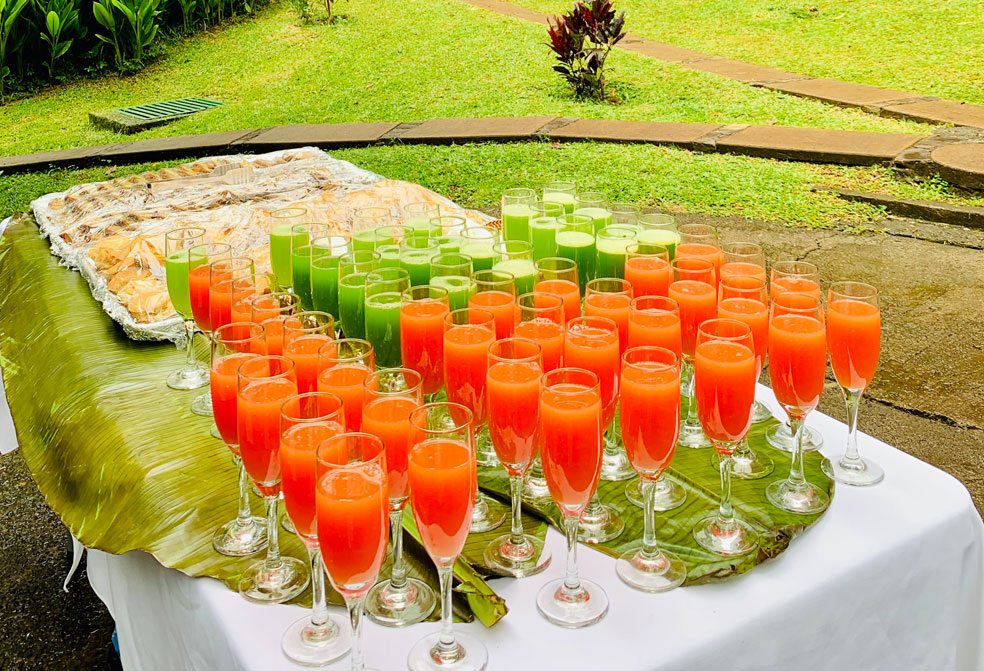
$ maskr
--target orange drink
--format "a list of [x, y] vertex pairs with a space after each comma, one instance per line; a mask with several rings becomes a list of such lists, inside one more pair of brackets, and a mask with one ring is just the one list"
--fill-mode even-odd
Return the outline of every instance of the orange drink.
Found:
[[715, 318], [717, 311], [717, 293], [713, 267], [707, 259], [677, 258], [672, 262], [676, 270], [675, 280], [668, 289], [668, 296], [676, 302], [679, 307], [681, 326], [681, 340], [683, 354], [693, 357], [698, 327], [704, 320]]
[[263, 325], [267, 343], [267, 353], [271, 355], [281, 355], [283, 350], [283, 320], [299, 311], [299, 299], [296, 294], [284, 292], [275, 292], [270, 294], [259, 294], [252, 297], [250, 303], [252, 321]]
[[782, 294], [774, 297], [774, 305], [769, 331], [769, 352], [771, 382], [777, 399], [782, 405], [804, 415], [817, 406], [823, 387], [826, 365], [826, 336], [823, 322], [805, 310], [786, 307], [787, 303], [796, 298], [797, 294]]
[[565, 305], [562, 298], [554, 294], [535, 291], [518, 298], [519, 321], [515, 331], [516, 338], [523, 338], [537, 343], [541, 347], [542, 367], [545, 372], [562, 366], [564, 342]]
[[620, 418], [623, 440], [628, 458], [634, 469], [644, 477], [658, 477], [669, 465], [675, 450], [680, 420], [680, 372], [677, 354], [667, 349], [647, 346], [629, 349], [623, 356], [620, 384]]
[[368, 341], [360, 339], [341, 339], [322, 346], [319, 352], [317, 390], [321, 392], [330, 392], [340, 397], [343, 401], [346, 429], [350, 431], [361, 431], [364, 396], [364, 380], [375, 368], [375, 364], [372, 346]]
[[455, 557], [461, 552], [469, 529], [473, 499], [474, 458], [468, 445], [462, 441], [436, 439], [424, 441], [415, 446], [409, 460], [409, 480], [412, 492], [412, 509], [423, 544], [431, 557], [445, 561]]
[[537, 408], [541, 370], [541, 347], [535, 342], [520, 338], [512, 338], [496, 342], [489, 350], [489, 366], [487, 376], [487, 389], [489, 412], [489, 428], [493, 444], [500, 461], [510, 476], [522, 476], [529, 467], [536, 455]]
[[602, 317], [585, 316], [574, 320], [568, 324], [565, 340], [564, 361], [567, 368], [581, 368], [594, 374], [599, 379], [603, 428], [607, 428], [613, 421], [617, 404], [620, 361], [619, 343], [616, 324], [612, 320]]
[[317, 390], [317, 378], [319, 370], [319, 350], [333, 340], [334, 332], [333, 328], [334, 322], [331, 313], [316, 311], [303, 311], [285, 318], [283, 322], [283, 338], [282, 343], [283, 355], [292, 360], [295, 365], [295, 371], [299, 393], [309, 393]]
[[757, 369], [760, 374], [763, 367], [768, 348], [769, 320], [768, 298], [764, 278], [750, 275], [723, 275], [719, 287], [718, 317], [737, 320], [748, 325], [752, 333]]
[[838, 298], [828, 302], [827, 314], [827, 338], [831, 366], [838, 382], [842, 387], [852, 390], [863, 390], [869, 386], [876, 370], [880, 351], [881, 331], [881, 318], [878, 306], [864, 301], [851, 298]]
[[534, 293], [546, 293], [558, 296], [563, 299], [565, 317], [563, 318], [565, 323], [581, 315], [580, 291], [577, 283], [566, 280], [543, 280], [538, 282], [534, 286]]
[[668, 288], [673, 278], [673, 273], [669, 261], [669, 254], [666, 248], [660, 245], [636, 243], [629, 246], [626, 251], [625, 272], [625, 279], [633, 286], [633, 296], [667, 296]]
[[407, 454], [410, 429], [409, 414], [421, 404], [417, 399], [405, 397], [387, 397], [383, 396], [369, 401], [363, 408], [362, 428], [364, 432], [375, 435], [381, 439], [385, 446], [387, 458], [389, 499], [403, 499], [408, 495]]
[[255, 358], [245, 362], [239, 367], [237, 422], [240, 451], [246, 470], [263, 495], [274, 495], [279, 493], [280, 477], [279, 449], [280, 441], [280, 408], [289, 397], [297, 394], [297, 386], [294, 375], [294, 365], [288, 358], [267, 356]]
[[628, 348], [643, 346], [655, 346], [668, 349], [680, 357], [682, 353], [681, 326], [679, 308], [674, 300], [663, 296], [641, 296], [633, 299], [630, 305], [628, 324]]
[[511, 337], [515, 328], [516, 318], [516, 303], [514, 295], [505, 292], [495, 291], [482, 291], [471, 296], [468, 301], [468, 307], [485, 310], [493, 314], [495, 325], [495, 339]]
[[604, 278], [598, 278], [587, 283], [584, 308], [586, 316], [604, 317], [613, 321], [617, 325], [620, 352], [626, 349], [628, 341], [628, 324], [629, 306], [633, 296], [632, 287], [627, 280]]
[[400, 317], [401, 343], [402, 361], [404, 366], [414, 370], [421, 375], [423, 394], [435, 394], [443, 385], [443, 344], [444, 318], [449, 313], [448, 291], [440, 286], [422, 285], [404, 291]]
[[[488, 347], [497, 339], [493, 327], [493, 314], [485, 310], [467, 308], [449, 313], [445, 318], [444, 347], [444, 367], [445, 389], [449, 402], [462, 404], [473, 413], [475, 426], [485, 425], [487, 414], [486, 380]], [[510, 297], [511, 304], [515, 301]], [[514, 313], [512, 306], [509, 310]]]

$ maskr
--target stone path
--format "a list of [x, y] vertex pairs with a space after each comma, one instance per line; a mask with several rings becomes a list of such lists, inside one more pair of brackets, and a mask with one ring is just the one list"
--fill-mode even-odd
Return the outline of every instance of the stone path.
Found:
[[[818, 78], [737, 60], [714, 56], [667, 44], [646, 39], [629, 34], [616, 48], [679, 64], [685, 68], [708, 72], [755, 86], [843, 106], [862, 108], [869, 112], [886, 116], [900, 117], [922, 122], [984, 128], [984, 106], [903, 91], [831, 79]], [[516, 6], [505, 0], [461, 0], [472, 6], [510, 16], [547, 25], [549, 15]]]
[[290, 125], [124, 142], [106, 145], [0, 158], [0, 171], [8, 173], [109, 162], [126, 163], [229, 153], [265, 151], [281, 148], [310, 145], [327, 149], [393, 143], [455, 144], [469, 142], [543, 140], [560, 141], [602, 141], [670, 145], [692, 150], [739, 154], [776, 159], [856, 165], [891, 164], [927, 175], [943, 174], [949, 181], [971, 188], [984, 188], [984, 130], [965, 128], [940, 128], [931, 135], [902, 134], [790, 127], [579, 119], [564, 117], [541, 116], [439, 119], [425, 121]]

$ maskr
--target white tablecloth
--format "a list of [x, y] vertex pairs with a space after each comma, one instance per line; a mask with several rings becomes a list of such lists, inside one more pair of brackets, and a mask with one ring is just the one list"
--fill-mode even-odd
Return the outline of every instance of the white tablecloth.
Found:
[[[870, 437], [861, 436], [861, 450], [886, 468], [886, 481], [868, 490], [839, 486], [828, 514], [778, 558], [728, 582], [680, 589], [656, 596], [631, 590], [616, 577], [613, 559], [587, 548], [579, 552], [582, 574], [603, 584], [611, 600], [610, 614], [598, 625], [572, 632], [548, 624], [535, 610], [534, 597], [542, 583], [563, 574], [564, 541], [551, 529], [547, 541], [555, 558], [545, 573], [523, 580], [497, 579], [492, 585], [507, 601], [511, 612], [491, 630], [476, 623], [461, 626], [481, 637], [489, 648], [490, 669], [641, 670], [786, 669], [971, 671], [984, 668], [984, 555], [982, 551], [982, 522], [962, 484], [947, 474]], [[93, 550], [88, 557], [89, 581], [116, 618], [124, 667], [129, 671], [216, 670], [268, 670], [294, 668], [280, 653], [280, 638], [287, 625], [305, 613], [299, 607], [251, 605], [213, 579], [192, 579], [160, 566], [144, 552], [115, 556]], [[415, 640], [438, 625], [423, 624], [400, 631], [366, 624], [367, 664], [379, 671], [406, 669], [405, 656]], [[815, 412], [809, 423], [823, 432], [828, 451], [844, 443], [844, 424]], [[328, 668], [348, 669], [347, 658]]]

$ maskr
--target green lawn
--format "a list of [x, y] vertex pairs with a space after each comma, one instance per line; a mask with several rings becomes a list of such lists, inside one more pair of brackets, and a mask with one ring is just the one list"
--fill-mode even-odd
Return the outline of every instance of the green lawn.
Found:
[[[626, 24], [630, 33], [707, 53], [781, 68], [816, 77], [826, 77], [984, 104], [981, 74], [984, 69], [984, 7], [980, 0], [654, 0], [614, 0], [615, 7], [626, 11]], [[509, 0], [515, 4], [556, 15], [570, 6], [570, 0]]]

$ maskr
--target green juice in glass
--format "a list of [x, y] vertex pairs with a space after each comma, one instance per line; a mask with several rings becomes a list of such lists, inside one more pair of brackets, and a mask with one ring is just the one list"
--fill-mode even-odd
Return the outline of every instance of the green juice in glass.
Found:
[[460, 246], [460, 253], [468, 256], [472, 258], [472, 266], [474, 271], [485, 270], [491, 269], [495, 261], [495, 255], [493, 251], [493, 241], [491, 238], [486, 242], [468, 242]]
[[514, 276], [516, 295], [519, 296], [533, 291], [533, 286], [535, 282], [536, 273], [536, 269], [533, 261], [526, 259], [508, 259], [503, 261], [500, 261], [493, 266], [493, 270], [510, 273]]
[[413, 217], [403, 221], [402, 225], [407, 228], [412, 229], [412, 236], [415, 238], [427, 238], [429, 235], [429, 219], [422, 217]]
[[376, 365], [381, 368], [399, 367], [401, 363], [400, 316], [402, 301], [401, 294], [394, 292], [387, 292], [374, 295], [365, 299], [364, 312], [365, 338], [372, 343], [375, 355]]
[[352, 236], [352, 240], [353, 250], [357, 251], [361, 250], [374, 251], [375, 247], [375, 230], [372, 229], [355, 232]]
[[655, 244], [664, 246], [667, 250], [669, 255], [669, 259], [673, 260], [676, 246], [679, 242], [680, 237], [678, 233], [672, 230], [647, 228], [641, 228], [638, 233], [636, 242], [643, 244]]
[[430, 279], [430, 265], [431, 259], [438, 253], [433, 249], [402, 249], [400, 256], [400, 266], [407, 271], [410, 277], [411, 286], [427, 285]]
[[192, 315], [190, 300], [189, 281], [188, 277], [190, 270], [207, 262], [207, 257], [202, 253], [191, 254], [189, 249], [174, 250], [167, 256], [165, 266], [166, 283], [169, 297], [176, 312], [186, 319], [190, 319]]
[[613, 239], [597, 238], [596, 243], [597, 255], [595, 271], [595, 276], [601, 278], [607, 277], [612, 278], [624, 278], [624, 272], [626, 256], [626, 248], [637, 241], [631, 238], [619, 238]]
[[544, 203], [555, 203], [561, 205], [564, 210], [564, 214], [570, 214], [574, 213], [575, 198], [571, 193], [557, 192], [544, 192], [542, 199]]
[[502, 207], [503, 240], [516, 240], [529, 241], [529, 222], [531, 213], [531, 209], [527, 204], [521, 203], [512, 203]]
[[400, 246], [393, 244], [389, 244], [381, 246], [377, 246], [376, 250], [380, 255], [380, 259], [377, 264], [377, 268], [392, 267], [401, 268], [400, 250]]
[[559, 226], [556, 219], [552, 217], [535, 217], [530, 222], [530, 231], [534, 260], [557, 256], [556, 236]]
[[272, 270], [277, 279], [278, 284], [285, 289], [290, 287], [292, 282], [291, 261], [291, 224], [281, 224], [272, 227], [270, 231], [270, 254]]
[[442, 287], [448, 291], [449, 305], [451, 311], [462, 309], [468, 307], [468, 300], [475, 293], [476, 289], [475, 285], [469, 277], [448, 275], [450, 276], [440, 276], [432, 278], [430, 282], [431, 285]]
[[556, 236], [558, 255], [572, 260], [576, 263], [578, 270], [578, 278], [582, 297], [584, 294], [586, 282], [595, 277], [595, 259], [596, 261], [595, 237], [588, 233], [576, 231], [559, 231]]
[[611, 213], [607, 208], [593, 207], [586, 207], [578, 209], [573, 213], [590, 217], [593, 220], [596, 233], [612, 223], [612, 218]]
[[297, 294], [304, 310], [309, 310], [313, 309], [311, 286], [311, 270], [310, 266], [311, 256], [311, 245], [303, 245], [292, 250], [291, 257], [291, 264], [292, 286], [294, 293]]
[[329, 312], [335, 319], [339, 321], [338, 285], [338, 257], [326, 256], [315, 259], [311, 264], [310, 278], [312, 301], [315, 310]]
[[461, 242], [461, 237], [453, 234], [446, 234], [448, 235], [435, 236], [431, 236], [430, 240], [436, 243], [439, 254], [456, 253], [460, 253]]
[[338, 294], [339, 316], [341, 328], [346, 338], [365, 338], [365, 320], [364, 316], [366, 273], [353, 273], [339, 279], [338, 286]]

